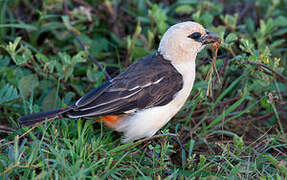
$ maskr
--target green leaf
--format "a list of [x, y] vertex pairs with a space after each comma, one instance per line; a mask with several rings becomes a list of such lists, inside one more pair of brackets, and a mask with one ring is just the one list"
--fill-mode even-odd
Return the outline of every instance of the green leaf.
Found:
[[41, 60], [45, 62], [46, 63], [50, 62], [49, 61], [49, 60], [45, 55], [41, 53], [37, 53], [36, 56], [37, 60], [41, 61]]
[[32, 56], [32, 53], [30, 49], [26, 48], [25, 48], [24, 52], [21, 57], [21, 55], [16, 56], [17, 65], [18, 64], [23, 64], [29, 60]]
[[13, 43], [12, 42], [8, 42], [10, 43], [5, 47], [5, 49], [11, 56], [15, 56], [16, 54], [16, 49], [21, 39], [21, 37], [16, 37]]
[[55, 98], [58, 96], [57, 91], [57, 89], [56, 88], [52, 88], [54, 89], [50, 90], [43, 100], [42, 104], [42, 108], [44, 112], [45, 111], [49, 110], [54, 109], [56, 99], [60, 99], [59, 98]]
[[58, 54], [60, 58], [64, 65], [65, 64], [72, 64], [71, 60], [71, 56], [68, 54], [64, 52], [59, 52]]
[[223, 112], [221, 115], [217, 116], [217, 118], [210, 123], [205, 129], [208, 129], [213, 126], [222, 121], [222, 119], [235, 110], [249, 95], [249, 93], [247, 93], [243, 96], [237, 101], [229, 107], [224, 111]]
[[192, 13], [193, 9], [190, 5], [180, 5], [182, 6], [178, 6], [175, 10], [176, 13], [181, 14], [188, 14]]
[[63, 23], [68, 30], [72, 30], [73, 28], [70, 23], [69, 21], [69, 17], [67, 16], [63, 16], [61, 17], [63, 22]]
[[242, 137], [240, 137], [236, 135], [234, 136], [233, 137], [234, 147], [236, 147], [238, 149], [242, 149], [243, 145], [243, 141]]
[[283, 46], [284, 42], [285, 44], [286, 39], [280, 39], [278, 40], [274, 40], [270, 46], [270, 49], [273, 50], [277, 49], [279, 46]]
[[247, 39], [241, 39], [240, 42], [241, 40], [241, 44], [239, 46], [242, 50], [252, 54], [254, 53], [252, 52], [254, 48], [254, 45], [251, 40]]
[[80, 52], [76, 54], [76, 55], [72, 57], [72, 60], [71, 60], [73, 64], [80, 63], [81, 62], [85, 62], [86, 60], [86, 53], [84, 51], [80, 51]]
[[202, 24], [206, 26], [210, 24], [212, 24], [213, 18], [214, 18], [211, 13], [207, 12], [206, 12], [200, 16], [201, 20], [203, 21]]
[[279, 169], [280, 172], [286, 176], [287, 176], [287, 168], [284, 161], [282, 160], [280, 161], [278, 160], [270, 154], [271, 155], [264, 155], [264, 157], [268, 159], [272, 165]]
[[166, 12], [161, 8], [157, 6], [159, 5], [153, 4], [155, 5], [153, 5], [151, 10], [148, 10], [148, 14], [152, 19], [156, 24], [156, 26], [159, 32], [162, 34], [165, 32], [168, 26], [166, 23], [167, 19], [168, 19], [167, 16]]
[[218, 104], [218, 102], [222, 100], [225, 96], [226, 95], [235, 87], [236, 87], [237, 83], [240, 82], [243, 77], [244, 76], [241, 76], [239, 77], [231, 83], [231, 85], [222, 92], [216, 100], [214, 104]]
[[279, 31], [274, 32], [273, 36], [280, 36], [287, 33], [287, 27], [283, 28], [278, 30]]
[[96, 37], [95, 37], [93, 41], [91, 43], [91, 47], [90, 49], [91, 53], [95, 53], [95, 55], [96, 55], [101, 52], [104, 51], [108, 51], [109, 45], [109, 40], [108, 42], [106, 38]]
[[228, 34], [228, 35], [225, 40], [226, 43], [233, 42], [231, 41], [236, 41], [238, 38], [236, 34], [235, 33], [232, 33]]
[[271, 109], [272, 105], [268, 102], [268, 97], [263, 97], [261, 100], [261, 106], [266, 109]]
[[32, 56], [32, 54], [31, 50], [21, 45], [20, 48], [17, 49], [19, 43], [21, 39], [21, 37], [16, 37], [18, 38], [15, 38], [14, 42], [9, 42], [9, 44], [5, 47], [4, 47], [5, 49], [9, 54], [16, 65], [21, 65], [28, 61]]
[[65, 72], [64, 76], [65, 75], [64, 77], [65, 81], [71, 76], [72, 76], [74, 70], [73, 67], [69, 66], [66, 68], [65, 68], [64, 72]]
[[3, 67], [8, 66], [11, 60], [10, 59], [8, 56], [4, 56], [4, 58], [1, 54], [0, 57], [0, 68], [5, 68]]
[[199, 168], [201, 168], [205, 165], [206, 159], [206, 157], [205, 156], [200, 154], [200, 161], [198, 165]]
[[90, 82], [96, 82], [100, 77], [102, 73], [101, 72], [97, 72], [97, 69], [95, 68], [88, 68], [87, 73], [87, 77]]
[[132, 148], [138, 145], [138, 144], [135, 143], [135, 145], [133, 142], [130, 142], [117, 146], [109, 151], [109, 153], [113, 154], [111, 153], [117, 153], [125, 149], [130, 147], [131, 148]]
[[68, 104], [72, 104], [72, 99], [75, 95], [75, 93], [73, 92], [67, 92], [69, 93], [65, 93], [64, 102], [64, 103], [70, 105]]
[[19, 84], [22, 90], [25, 97], [29, 97], [28, 96], [32, 90], [33, 89], [39, 85], [39, 81], [37, 76], [35, 74], [31, 74], [26, 76], [25, 76], [20, 80], [20, 84]]
[[248, 31], [251, 33], [255, 33], [255, 26], [254, 22], [251, 18], [247, 18], [245, 21], [245, 22], [247, 26]]
[[0, 24], [0, 28], [6, 28], [4, 27], [13, 28], [17, 28], [29, 30], [37, 30], [37, 28], [35, 26], [26, 24]]
[[19, 96], [16, 88], [15, 88], [11, 85], [10, 84], [6, 84], [3, 88], [0, 89], [0, 105], [6, 104], [12, 101], [13, 100], [17, 99]]

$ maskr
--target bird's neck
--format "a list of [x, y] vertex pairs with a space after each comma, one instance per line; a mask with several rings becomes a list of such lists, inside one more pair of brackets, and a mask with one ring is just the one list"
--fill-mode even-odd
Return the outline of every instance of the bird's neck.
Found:
[[191, 61], [195, 61], [196, 56], [198, 51], [195, 49], [190, 49], [188, 50], [181, 47], [183, 46], [176, 45], [172, 46], [170, 45], [168, 46], [160, 45], [158, 49], [158, 53], [160, 54], [165, 58], [163, 59], [169, 60], [172, 62], [180, 64], [182, 63], [186, 63]]
[[183, 75], [184, 79], [184, 81], [189, 81], [185, 83], [188, 83], [193, 82], [195, 77], [195, 68], [196, 66], [195, 61], [195, 57], [197, 56], [192, 56], [194, 57], [186, 57], [186, 59], [182, 59], [181, 61], [172, 61], [173, 66], [176, 68], [179, 73]]
[[197, 53], [181, 53], [169, 51], [168, 53], [164, 53], [159, 51], [158, 53], [162, 55], [164, 59], [171, 61], [171, 62], [176, 69], [183, 75], [187, 75], [194, 71], [195, 71], [195, 61]]

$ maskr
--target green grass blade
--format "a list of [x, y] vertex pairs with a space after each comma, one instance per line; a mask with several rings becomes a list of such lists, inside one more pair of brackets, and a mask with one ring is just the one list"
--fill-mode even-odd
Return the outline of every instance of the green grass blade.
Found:
[[17, 28], [29, 30], [36, 30], [38, 29], [34, 26], [29, 24], [0, 24], [0, 28]]
[[217, 124], [221, 122], [224, 117], [226, 117], [226, 116], [237, 108], [249, 95], [249, 93], [247, 93], [244, 95], [237, 101], [227, 109], [225, 110], [227, 111], [225, 111], [214, 120], [206, 127], [205, 128], [204, 130], [206, 130]]

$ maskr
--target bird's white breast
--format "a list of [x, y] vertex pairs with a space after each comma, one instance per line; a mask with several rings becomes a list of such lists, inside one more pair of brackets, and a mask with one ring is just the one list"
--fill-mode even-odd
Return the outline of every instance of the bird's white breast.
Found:
[[176, 94], [174, 99], [169, 103], [167, 105], [154, 107], [139, 111], [138, 111], [132, 116], [123, 121], [116, 129], [117, 131], [124, 132], [124, 137], [123, 142], [131, 141], [134, 140], [146, 137], [151, 137], [173, 117], [181, 108], [184, 104], [188, 97], [192, 89], [195, 76], [195, 62], [193, 57], [190, 61], [180, 64], [173, 64], [176, 69], [182, 74], [183, 78], [183, 88]]

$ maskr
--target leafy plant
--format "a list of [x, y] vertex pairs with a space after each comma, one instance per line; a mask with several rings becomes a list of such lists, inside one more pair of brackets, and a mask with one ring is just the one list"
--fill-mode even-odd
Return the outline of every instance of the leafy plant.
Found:
[[5, 105], [3, 104], [12, 103], [10, 102], [16, 99], [20, 97], [19, 96], [16, 87], [15, 89], [12, 85], [6, 84], [5, 86], [0, 89], [0, 105]]
[[[287, 20], [286, 1], [274, 0], [240, 1], [230, 0], [226, 1], [172, 0], [158, 1], [143, 0], [133, 1], [116, 1], [112, 0], [98, 1], [53, 1], [49, 0], [32, 1], [2, 0], [0, 4], [0, 152], [0, 179], [107, 179], [205, 179], [286, 179], [286, 158], [287, 144], [286, 133], [287, 63]], [[153, 139], [120, 144], [120, 135], [91, 120], [69, 119], [47, 122], [34, 129], [27, 127], [19, 128], [16, 122], [21, 115], [72, 105], [76, 100], [106, 80], [105, 72], [115, 77], [131, 63], [142, 57], [156, 52], [160, 39], [169, 26], [186, 20], [193, 20], [219, 35], [222, 41], [216, 64], [222, 84], [215, 75], [211, 80], [213, 84], [213, 97], [207, 97], [206, 92], [208, 88], [205, 79], [211, 66], [209, 62], [213, 53], [209, 48], [198, 54], [196, 79], [190, 97], [180, 112]]]

